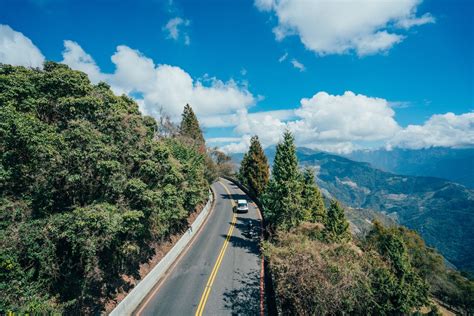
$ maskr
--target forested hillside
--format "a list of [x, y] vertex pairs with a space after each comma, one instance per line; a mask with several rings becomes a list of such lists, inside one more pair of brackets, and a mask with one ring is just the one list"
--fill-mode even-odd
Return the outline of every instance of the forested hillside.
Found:
[[[207, 180], [212, 180], [212, 168], [204, 167], [209, 163], [202, 140], [196, 141], [195, 135], [190, 135], [185, 121], [180, 128], [167, 130], [167, 124], [158, 125], [154, 119], [140, 114], [137, 104], [126, 96], [115, 96], [106, 84], [92, 85], [85, 74], [53, 62], [46, 62], [43, 70], [0, 65], [0, 294], [0, 313], [12, 310], [19, 312], [61, 312], [67, 314], [98, 314], [106, 300], [114, 297], [118, 288], [127, 287], [122, 275], [137, 275], [138, 265], [153, 255], [152, 242], [164, 240], [171, 234], [180, 231], [187, 223], [186, 219], [197, 205], [204, 202], [208, 191]], [[188, 107], [182, 120], [187, 121], [192, 110]]]
[[250, 149], [244, 156], [239, 172], [240, 179], [248, 188], [264, 186], [262, 191], [250, 190], [262, 202], [269, 239], [262, 245], [273, 277], [277, 308], [282, 315], [333, 315], [338, 314], [361, 315], [408, 315], [413, 313], [435, 315], [438, 309], [432, 301], [433, 296], [460, 313], [472, 313], [474, 306], [474, 283], [457, 272], [446, 267], [442, 256], [427, 246], [417, 233], [390, 222], [390, 227], [385, 227], [378, 221], [368, 222], [366, 235], [362, 233], [351, 234], [346, 214], [358, 218], [354, 209], [345, 212], [343, 206], [333, 197], [329, 203], [323, 203], [323, 198], [315, 181], [313, 168], [300, 168], [293, 136], [286, 130], [282, 140], [276, 147], [270, 180], [267, 176], [268, 166], [257, 138], [252, 138]]
[[438, 250], [452, 263], [461, 270], [474, 271], [474, 259], [472, 251], [474, 244], [474, 237], [472, 233], [472, 228], [474, 224], [474, 191], [463, 186], [443, 179], [428, 177], [402, 176], [393, 174], [372, 168], [369, 164], [357, 162], [341, 157], [322, 152], [314, 153], [299, 154], [303, 165], [311, 165], [319, 170], [317, 177], [318, 184], [333, 196], [350, 206], [373, 209], [384, 212], [397, 220], [401, 224], [419, 232], [427, 243]]
[[[474, 237], [471, 232], [474, 224], [474, 191], [459, 184], [440, 178], [397, 175], [374, 168], [367, 163], [354, 161], [337, 155], [305, 148], [297, 148], [297, 156], [302, 165], [314, 167], [316, 174], [316, 181], [327, 196], [336, 198], [348, 206], [355, 208], [363, 208], [382, 212], [406, 226], [419, 232], [430, 247], [434, 247], [459, 269], [474, 272], [474, 259], [472, 250], [474, 246]], [[264, 151], [271, 162], [275, 156], [275, 147], [269, 147]], [[242, 158], [238, 155], [233, 155], [234, 160], [238, 161]]]

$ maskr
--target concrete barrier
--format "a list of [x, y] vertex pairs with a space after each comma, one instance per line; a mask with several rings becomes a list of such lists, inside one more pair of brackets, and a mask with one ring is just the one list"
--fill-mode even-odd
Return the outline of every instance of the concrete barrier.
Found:
[[202, 225], [212, 208], [213, 198], [213, 193], [209, 190], [209, 198], [207, 203], [201, 212], [190, 227], [173, 247], [160, 261], [133, 289], [116, 307], [110, 314], [112, 316], [118, 316], [131, 315], [154, 287], [163, 277], [191, 240]]

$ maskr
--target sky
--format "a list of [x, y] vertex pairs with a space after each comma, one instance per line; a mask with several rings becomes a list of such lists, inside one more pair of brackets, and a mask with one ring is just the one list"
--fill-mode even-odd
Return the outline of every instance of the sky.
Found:
[[127, 94], [135, 99], [143, 113], [157, 118], [165, 112], [178, 122], [184, 105], [189, 102], [197, 114], [209, 146], [217, 146], [228, 152], [246, 151], [251, 135], [258, 135], [264, 147], [276, 144], [286, 128], [294, 133], [297, 145], [345, 154], [355, 149], [380, 148], [474, 147], [474, 1], [466, 0], [237, 0], [95, 0], [0, 0], [0, 63], [38, 67], [46, 60], [61, 62], [87, 73], [92, 83], [107, 81], [116, 94]]

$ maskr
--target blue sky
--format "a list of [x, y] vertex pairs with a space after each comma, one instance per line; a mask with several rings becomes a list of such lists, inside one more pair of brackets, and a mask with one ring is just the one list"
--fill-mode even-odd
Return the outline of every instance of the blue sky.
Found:
[[[299, 145], [340, 152], [360, 148], [378, 146], [418, 148], [433, 146], [465, 147], [474, 145], [474, 5], [472, 1], [419, 0], [387, 1], [385, 5], [371, 6], [372, 0], [355, 0], [355, 9], [328, 5], [328, 0], [298, 1], [289, 0], [286, 6], [276, 0], [131, 1], [106, 0], [92, 1], [50, 0], [0, 0], [0, 23], [5, 26], [0, 33], [0, 62], [32, 65], [32, 55], [25, 54], [24, 61], [12, 55], [5, 43], [10, 41], [23, 51], [36, 48], [43, 59], [67, 62], [72, 68], [89, 72], [92, 81], [107, 80], [117, 93], [127, 93], [137, 98], [144, 112], [157, 117], [159, 107], [174, 116], [181, 111], [184, 102], [188, 102], [196, 109], [210, 143], [232, 151], [243, 151], [251, 134], [258, 134], [265, 146], [275, 143], [284, 127], [294, 131]], [[64, 55], [65, 47], [69, 47], [69, 58]], [[17, 32], [25, 38], [15, 39]], [[129, 80], [127, 74], [136, 71]], [[143, 62], [143, 68], [134, 65]]]

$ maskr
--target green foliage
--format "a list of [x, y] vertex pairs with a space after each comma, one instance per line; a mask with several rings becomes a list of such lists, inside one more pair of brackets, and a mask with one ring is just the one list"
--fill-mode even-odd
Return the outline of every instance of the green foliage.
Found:
[[260, 197], [265, 190], [269, 180], [269, 167], [268, 162], [258, 138], [258, 136], [252, 136], [250, 146], [248, 152], [244, 155], [239, 172], [239, 178], [242, 184], [248, 188], [255, 197]]
[[[298, 160], [296, 154], [296, 149], [293, 136], [288, 130], [284, 132], [283, 139], [277, 146], [272, 172], [272, 176], [263, 195], [262, 200], [266, 217], [271, 229], [282, 229], [286, 230], [298, 226], [301, 222], [306, 221], [325, 223], [327, 219], [323, 198], [316, 184], [313, 170], [307, 167], [302, 174], [298, 168]], [[241, 175], [245, 172], [248, 167], [251, 161], [250, 150], [242, 162]], [[330, 229], [336, 229], [343, 230], [339, 233], [344, 235], [344, 228], [337, 223]], [[247, 175], [244, 180], [250, 178]], [[347, 224], [344, 218], [343, 222]]]
[[[386, 313], [402, 312], [403, 313], [410, 313], [414, 307], [422, 306], [428, 303], [428, 285], [412, 266], [410, 258], [404, 241], [400, 233], [394, 228], [386, 228], [376, 222], [373, 229], [368, 235], [366, 241], [366, 246], [369, 251], [373, 249], [385, 259], [383, 263], [376, 260], [371, 260], [374, 271], [375, 279], [373, 280], [374, 294], [378, 303]], [[387, 263], [389, 268], [386, 267]]]
[[277, 244], [264, 243], [264, 252], [269, 260], [271, 270], [275, 280], [275, 290], [282, 315], [366, 315], [371, 303], [371, 295], [369, 278], [366, 272], [367, 265], [356, 249], [351, 248], [348, 244], [330, 244], [309, 238], [298, 229], [289, 233], [282, 232], [278, 233]]
[[467, 314], [474, 314], [474, 281], [470, 280], [457, 271], [453, 270], [447, 268], [443, 257], [435, 250], [426, 246], [424, 241], [415, 231], [402, 227], [398, 227], [398, 233], [402, 237], [407, 249], [413, 267], [427, 282], [430, 286], [430, 293], [439, 300], [450, 306]]
[[262, 198], [262, 202], [264, 206], [264, 212], [269, 223], [276, 228], [287, 229], [296, 226], [305, 219], [305, 211], [303, 207], [302, 190], [303, 192], [303, 183], [301, 180], [301, 174], [298, 168], [298, 163], [296, 155], [296, 149], [293, 137], [289, 131], [285, 131], [282, 142], [277, 145], [275, 158], [272, 171], [272, 177], [270, 180], [266, 191]]
[[303, 189], [302, 194], [303, 206], [305, 210], [305, 220], [313, 222], [325, 223], [327, 216], [325, 207], [323, 197], [315, 182], [314, 171], [311, 167], [306, 167], [303, 172]]
[[208, 183], [209, 184], [213, 183], [218, 177], [217, 167], [210, 154], [207, 153], [205, 142], [199, 123], [195, 114], [193, 110], [189, 104], [186, 104], [183, 110], [181, 122], [179, 128], [179, 135], [182, 143], [186, 144], [186, 146], [190, 147], [202, 154], [204, 166], [204, 176]]
[[195, 114], [190, 105], [186, 104], [183, 111], [182, 116], [182, 120], [180, 126], [180, 134], [185, 137], [190, 138], [188, 139], [193, 140], [200, 149], [201, 150], [205, 150], [205, 142], [199, 123]]
[[298, 180], [300, 177], [300, 173], [298, 167], [298, 161], [296, 153], [296, 147], [294, 142], [294, 138], [290, 131], [286, 130], [283, 135], [283, 140], [278, 144], [276, 148], [276, 152], [273, 165], [272, 174], [272, 178], [278, 183]]
[[332, 200], [326, 216], [324, 233], [326, 241], [333, 242], [340, 242], [347, 241], [351, 239], [351, 235], [349, 227], [349, 223], [345, 217], [344, 210], [337, 200]]
[[275, 288], [280, 309], [284, 315], [333, 315], [337, 314], [364, 315], [408, 315], [428, 304], [428, 287], [420, 275], [413, 269], [402, 237], [394, 232], [381, 227], [376, 227], [363, 250], [351, 242], [325, 242], [324, 226], [318, 223], [303, 223], [288, 231], [279, 231], [272, 242], [264, 242], [264, 255], [268, 258], [275, 281]]
[[[103, 308], [104, 301], [114, 296], [118, 288], [126, 285], [122, 275], [138, 275], [138, 265], [154, 253], [149, 245], [164, 239], [186, 226], [186, 218], [206, 196], [205, 161], [207, 156], [199, 147], [190, 146], [185, 136], [155, 137], [159, 127], [153, 118], [141, 116], [136, 103], [126, 96], [116, 97], [105, 83], [92, 85], [84, 73], [72, 70], [64, 65], [46, 62], [43, 71], [5, 65], [0, 66], [0, 273], [1, 311], [29, 312], [34, 313], [99, 314]], [[188, 123], [182, 123], [182, 130], [191, 138], [192, 129], [187, 128]], [[196, 118], [188, 106], [186, 117]]]

